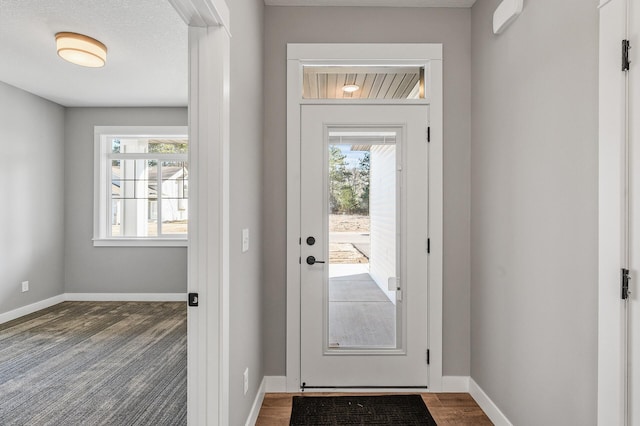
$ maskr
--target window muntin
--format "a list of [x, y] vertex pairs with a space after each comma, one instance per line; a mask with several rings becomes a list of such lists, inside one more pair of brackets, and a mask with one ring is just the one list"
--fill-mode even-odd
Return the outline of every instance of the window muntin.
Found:
[[144, 132], [129, 128], [124, 129], [120, 132], [115, 129], [96, 128], [97, 156], [97, 199], [95, 203], [97, 209], [94, 230], [94, 241], [148, 241], [152, 246], [154, 241], [185, 241], [188, 233], [188, 189], [189, 181], [188, 140], [185, 127], [163, 127], [161, 128], [146, 128]]

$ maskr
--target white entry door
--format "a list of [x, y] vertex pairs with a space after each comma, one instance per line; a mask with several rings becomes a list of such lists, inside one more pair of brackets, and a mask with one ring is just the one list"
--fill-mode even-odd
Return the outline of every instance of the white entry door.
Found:
[[326, 387], [424, 387], [428, 386], [428, 226], [428, 144], [427, 139], [428, 105], [301, 105], [301, 256], [300, 261], [301, 293], [301, 383], [303, 388]]

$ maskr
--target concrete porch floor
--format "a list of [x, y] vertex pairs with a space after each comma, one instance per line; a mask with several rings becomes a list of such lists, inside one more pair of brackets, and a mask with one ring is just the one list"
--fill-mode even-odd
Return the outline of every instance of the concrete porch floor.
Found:
[[396, 307], [378, 286], [368, 273], [368, 264], [331, 264], [329, 268], [329, 341], [330, 347], [346, 347], [355, 346], [384, 347], [395, 346], [396, 325], [395, 320]]

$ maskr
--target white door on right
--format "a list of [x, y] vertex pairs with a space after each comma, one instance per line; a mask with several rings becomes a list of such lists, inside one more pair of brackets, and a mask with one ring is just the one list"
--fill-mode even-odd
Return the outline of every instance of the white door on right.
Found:
[[[640, 39], [640, 5], [637, 1], [617, 0], [601, 0], [600, 14], [599, 91], [599, 263], [598, 398], [598, 424], [607, 425], [640, 426], [640, 176], [640, 74], [636, 52]], [[625, 66], [624, 53], [626, 41], [630, 43], [630, 66]], [[624, 290], [626, 280], [629, 292]]]
[[640, 38], [640, 4], [636, 1], [629, 1], [629, 8], [630, 18], [629, 37], [631, 45], [630, 56], [631, 63], [629, 70], [629, 121], [630, 189], [629, 216], [630, 220], [629, 239], [628, 238], [630, 260], [629, 267], [631, 271], [630, 292], [628, 300], [628, 354], [628, 399], [627, 406], [629, 414], [628, 426], [640, 426], [640, 118], [640, 71], [637, 53]]

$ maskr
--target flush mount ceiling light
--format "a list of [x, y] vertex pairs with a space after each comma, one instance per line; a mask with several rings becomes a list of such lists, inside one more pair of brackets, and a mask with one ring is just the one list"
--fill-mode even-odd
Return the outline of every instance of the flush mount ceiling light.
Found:
[[360, 88], [358, 85], [354, 84], [347, 84], [349, 85], [344, 85], [341, 90], [347, 93], [352, 93], [360, 89]]
[[68, 32], [60, 32], [55, 35], [56, 41], [57, 52], [59, 56], [67, 61], [81, 66], [90, 67], [100, 67], [105, 66], [107, 49], [104, 44], [90, 37], [80, 34]]

